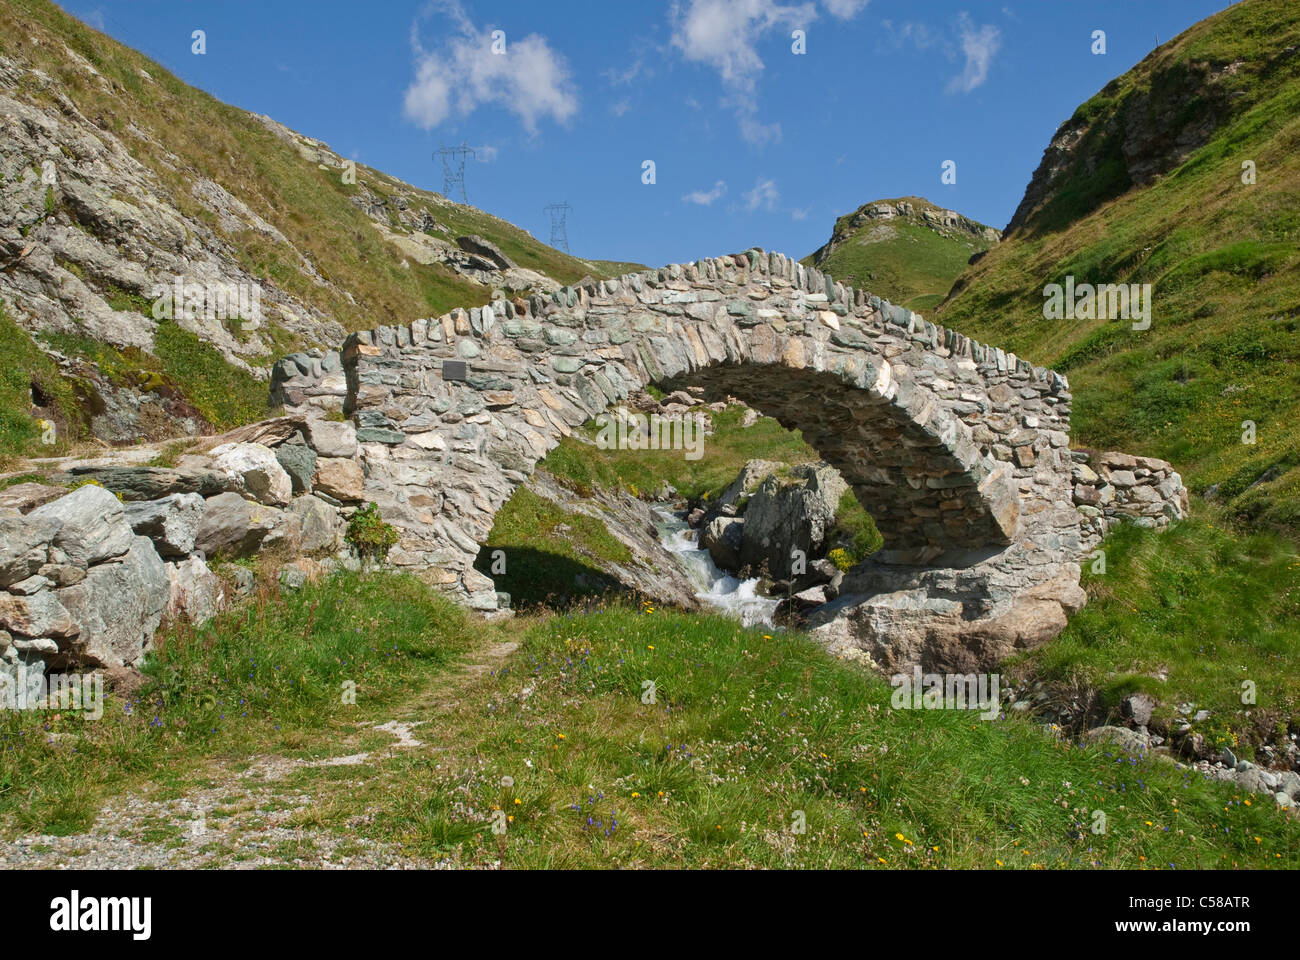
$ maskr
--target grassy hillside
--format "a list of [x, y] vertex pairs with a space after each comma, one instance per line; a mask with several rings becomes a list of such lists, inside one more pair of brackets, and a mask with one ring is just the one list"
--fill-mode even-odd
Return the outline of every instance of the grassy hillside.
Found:
[[[1074, 393], [1074, 444], [1121, 449], [1166, 458], [1178, 466], [1194, 491], [1219, 499], [1236, 520], [1300, 534], [1300, 170], [1300, 9], [1286, 0], [1246, 0], [1188, 29], [1082, 105], [1054, 139], [1003, 241], [964, 274], [933, 319], [1067, 373]], [[1125, 320], [1045, 320], [1043, 288], [1071, 274], [1077, 283], [1150, 283], [1153, 303], [1150, 329], [1135, 332]], [[1247, 419], [1256, 425], [1255, 443], [1242, 442]], [[1246, 161], [1253, 163], [1256, 183], [1243, 183]]]
[[[621, 265], [587, 262], [551, 248], [506, 221], [358, 164], [355, 184], [343, 183], [340, 159], [320, 143], [221, 102], [179, 80], [159, 64], [83, 24], [46, 0], [0, 0], [0, 55], [15, 63], [17, 80], [4, 93], [57, 119], [68, 101], [89, 123], [84, 132], [99, 139], [114, 137], [144, 167], [157, 199], [189, 221], [208, 226], [231, 246], [235, 261], [265, 287], [273, 287], [296, 300], [295, 312], [352, 330], [439, 314], [451, 308], [488, 302], [492, 290], [438, 262], [419, 262], [410, 222], [397, 211], [427, 212], [444, 229], [423, 231], [443, 243], [473, 233], [494, 243], [519, 265], [563, 283], [615, 274]], [[211, 426], [221, 428], [266, 415], [265, 385], [245, 371], [210, 372], [205, 382], [220, 389], [195, 393], [190, 375], [196, 362], [208, 365], [212, 357], [172, 336], [149, 357], [118, 351], [115, 366], [126, 380], [157, 374]], [[81, 223], [65, 207], [60, 186], [45, 190], [45, 209], [22, 209], [12, 226], [22, 234], [17, 247], [0, 253], [7, 271], [24, 271], [23, 246], [41, 250], [45, 218], [67, 216], [73, 227], [98, 234], [101, 225]], [[0, 456], [51, 452], [21, 439], [36, 434], [25, 390], [2, 393]], [[212, 180], [283, 236], [283, 241], [255, 228], [233, 232], [193, 190], [203, 181]], [[83, 266], [60, 259], [57, 263], [100, 294], [115, 312], [146, 312], [148, 290], [118, 290]], [[283, 354], [308, 346], [322, 346], [276, 325], [274, 310], [259, 334], [272, 349], [247, 361], [263, 368]], [[78, 439], [95, 404], [85, 388], [69, 380], [61, 392], [79, 398], [62, 417], [59, 450]], [[85, 363], [96, 363], [98, 346], [72, 335], [53, 343], [38, 336], [36, 345], [58, 350]], [[18, 380], [48, 382], [49, 367], [27, 342], [20, 342]], [[32, 157], [5, 164], [13, 181], [41, 175]], [[384, 202], [389, 222], [375, 222], [360, 202]], [[66, 148], [59, 162], [94, 177]], [[234, 403], [218, 397], [228, 387], [238, 396]]]
[[[996, 241], [996, 231], [935, 205], [918, 196], [871, 202], [837, 220], [830, 242], [802, 261], [834, 276], [838, 280], [858, 286], [914, 310], [928, 312], [946, 296], [954, 280], [965, 270], [972, 255], [989, 249]], [[882, 207], [900, 211], [898, 215], [881, 214]]]
[[[97, 118], [173, 191], [171, 199], [184, 213], [211, 220], [213, 213], [189, 193], [196, 176], [214, 179], [277, 228], [321, 269], [333, 286], [318, 287], [273, 249], [246, 244], [247, 259], [272, 280], [293, 284], [295, 294], [353, 329], [367, 329], [384, 317], [412, 318], [487, 299], [490, 292], [439, 267], [401, 267], [402, 253], [382, 240], [367, 217], [347, 197], [365, 188], [384, 196], [401, 182], [360, 164], [356, 185], [344, 185], [336, 171], [322, 170], [248, 113], [183, 83], [159, 64], [75, 19], [46, 0], [5, 0], [0, 5], [0, 51], [47, 71], [84, 115]], [[476, 233], [494, 242], [521, 265], [568, 283], [590, 272], [592, 265], [542, 244], [525, 231], [477, 209], [401, 184], [429, 205], [436, 218], [451, 229], [451, 236]], [[111, 82], [107, 90], [66, 55], [64, 43]], [[131, 123], [153, 136], [154, 141], [127, 134]], [[173, 153], [182, 161], [176, 170], [165, 160]], [[20, 42], [34, 36], [41, 43]]]

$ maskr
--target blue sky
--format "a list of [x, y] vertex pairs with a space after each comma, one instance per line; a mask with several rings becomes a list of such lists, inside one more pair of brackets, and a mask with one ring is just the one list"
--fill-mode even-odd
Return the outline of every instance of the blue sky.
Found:
[[[1074, 108], [1161, 43], [1228, 4], [1225, 0], [1012, 0], [1006, 3], [939, 0], [682, 0], [666, 3], [631, 0], [379, 0], [368, 5], [350, 0], [195, 0], [66, 0], [64, 9], [155, 59], [188, 83], [331, 144], [333, 150], [423, 187], [442, 190], [442, 174], [431, 155], [438, 146], [466, 141], [480, 149], [465, 171], [470, 202], [548, 239], [547, 203], [567, 200], [569, 245], [576, 255], [660, 265], [760, 246], [802, 257], [826, 241], [835, 217], [877, 198], [917, 194], [999, 228], [1009, 219], [1052, 133]], [[190, 52], [195, 29], [206, 31], [206, 54]], [[956, 163], [956, 185], [940, 183], [945, 160]], [[1105, 30], [1106, 54], [1092, 53], [1094, 30]], [[491, 52], [495, 30], [504, 31], [505, 54]], [[794, 30], [803, 30], [806, 53], [794, 53]], [[654, 161], [655, 183], [642, 183], [646, 160]]]

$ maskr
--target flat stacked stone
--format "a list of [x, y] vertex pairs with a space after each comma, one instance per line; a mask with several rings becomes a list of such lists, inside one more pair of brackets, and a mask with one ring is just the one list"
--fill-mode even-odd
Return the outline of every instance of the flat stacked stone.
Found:
[[998, 349], [987, 347], [779, 254], [753, 250], [740, 253], [451, 312], [441, 317], [351, 335], [342, 350], [348, 389], [345, 412], [357, 421], [367, 495], [403, 533], [391, 557], [485, 609], [493, 604], [491, 583], [471, 566], [496, 511], [563, 435], [650, 383], [669, 391], [695, 385], [713, 400], [735, 395], [802, 434], [838, 470], [872, 514], [886, 542], [880, 561], [910, 565], [967, 565], [996, 557], [997, 574], [1020, 586], [1059, 573], [1059, 563], [1076, 563], [1081, 549], [1068, 446], [1070, 395], [1066, 378]]

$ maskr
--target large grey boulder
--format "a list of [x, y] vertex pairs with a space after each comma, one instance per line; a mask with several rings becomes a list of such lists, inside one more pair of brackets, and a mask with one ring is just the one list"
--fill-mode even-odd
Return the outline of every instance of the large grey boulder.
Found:
[[225, 598], [220, 579], [212, 572], [201, 558], [194, 556], [180, 562], [166, 564], [169, 583], [169, 597], [165, 613], [169, 620], [184, 617], [197, 626], [206, 622], [221, 609]]
[[699, 538], [700, 547], [708, 551], [715, 564], [721, 569], [734, 572], [740, 568], [740, 557], [745, 521], [741, 518], [721, 516], [712, 520], [702, 528]]
[[296, 517], [300, 524], [300, 549], [303, 553], [332, 552], [341, 546], [345, 524], [336, 508], [322, 500], [309, 494], [294, 499], [286, 511]]
[[204, 498], [198, 494], [174, 494], [159, 500], [133, 502], [126, 505], [126, 518], [135, 534], [149, 537], [162, 557], [184, 557], [191, 553], [194, 547], [195, 536], [204, 513]]
[[229, 476], [241, 478], [248, 493], [262, 503], [279, 506], [289, 503], [293, 492], [291, 479], [278, 460], [274, 451], [259, 443], [222, 444], [211, 451], [214, 469]]
[[50, 546], [62, 525], [62, 521], [56, 517], [28, 517], [17, 516], [0, 516], [0, 589], [25, 579], [36, 573], [46, 562]]
[[501, 270], [514, 269], [517, 265], [506, 256], [496, 245], [478, 235], [459, 236], [456, 240], [457, 245], [466, 252], [488, 260], [497, 268]]
[[79, 566], [88, 566], [125, 554], [131, 547], [134, 534], [126, 520], [124, 506], [112, 493], [98, 485], [86, 484], [64, 497], [41, 506], [28, 514], [28, 520], [59, 520], [60, 526], [52, 545], [62, 550], [67, 562]]
[[319, 456], [331, 458], [351, 458], [356, 456], [358, 448], [355, 426], [349, 421], [340, 422], [323, 420], [312, 420], [307, 423], [308, 442]]
[[767, 476], [750, 499], [745, 510], [744, 535], [740, 552], [741, 566], [749, 565], [757, 570], [765, 564], [770, 576], [780, 579], [789, 578], [794, 572], [794, 550], [801, 550], [805, 562], [816, 557], [823, 549], [827, 535], [833, 526], [840, 498], [849, 487], [836, 471], [826, 463], [797, 465], [785, 476]]
[[775, 472], [785, 469], [788, 465], [783, 462], [755, 459], [747, 462], [737, 476], [712, 505], [711, 514], [724, 513], [735, 513], [742, 500], [752, 495], [762, 481]]
[[135, 664], [152, 642], [170, 596], [170, 586], [166, 566], [146, 537], [134, 537], [129, 550], [119, 562], [104, 563], [91, 567], [82, 583], [56, 591], [58, 600], [66, 607], [80, 630], [74, 645], [83, 664], [95, 666], [120, 666]]
[[297, 494], [310, 491], [318, 455], [304, 442], [286, 442], [274, 450], [276, 458], [291, 480], [293, 493]]
[[220, 554], [227, 557], [241, 557], [253, 554], [280, 521], [280, 511], [264, 505], [253, 503], [233, 493], [224, 493], [205, 501], [203, 517], [196, 532], [194, 547], [210, 559]]
[[1072, 573], [1010, 595], [991, 609], [984, 608], [989, 599], [982, 588], [974, 597], [952, 592], [951, 585], [960, 585], [961, 571], [954, 571], [942, 581], [949, 586], [949, 596], [938, 595], [928, 571], [867, 562], [866, 569], [855, 568], [842, 578], [833, 600], [810, 614], [807, 625], [811, 636], [835, 655], [870, 661], [887, 674], [906, 672], [918, 664], [933, 672], [967, 673], [989, 670], [1016, 651], [1037, 648], [1064, 630], [1068, 614], [1080, 609], [1087, 599]]

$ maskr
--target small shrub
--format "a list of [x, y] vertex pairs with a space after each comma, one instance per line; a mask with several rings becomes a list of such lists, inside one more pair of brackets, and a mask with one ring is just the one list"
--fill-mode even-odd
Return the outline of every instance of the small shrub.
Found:
[[384, 521], [376, 504], [369, 503], [354, 514], [349, 523], [346, 539], [348, 543], [354, 547], [363, 558], [383, 560], [399, 537], [395, 528]]
[[835, 548], [829, 552], [828, 559], [841, 571], [846, 571], [852, 567], [854, 562], [848, 551], [843, 548]]

